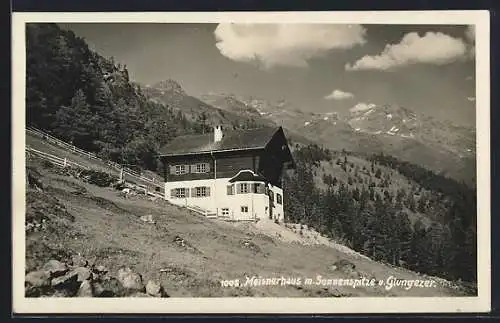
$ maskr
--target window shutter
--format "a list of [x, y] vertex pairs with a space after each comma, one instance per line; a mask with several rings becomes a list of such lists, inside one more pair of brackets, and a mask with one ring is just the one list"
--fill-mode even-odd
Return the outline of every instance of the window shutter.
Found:
[[185, 166], [185, 173], [190, 173], [191, 171], [191, 165], [187, 164]]
[[232, 186], [233, 185], [228, 185], [227, 188], [227, 195], [233, 195]]
[[175, 189], [171, 189], [170, 192], [170, 196], [171, 198], [175, 198]]
[[240, 194], [242, 193], [242, 187], [241, 183], [239, 183], [236, 185], [237, 189], [237, 193]]
[[265, 187], [262, 183], [262, 185], [259, 185], [259, 192], [257, 193], [264, 194], [265, 194]]
[[192, 189], [187, 188], [186, 191], [187, 189], [186, 195], [189, 197], [195, 197], [196, 195], [196, 193], [195, 188], [190, 188]]
[[210, 187], [206, 187], [206, 196], [210, 196]]
[[210, 172], [210, 163], [206, 163], [206, 172]]
[[170, 168], [170, 174], [175, 175], [176, 173], [176, 169], [175, 165], [171, 165]]

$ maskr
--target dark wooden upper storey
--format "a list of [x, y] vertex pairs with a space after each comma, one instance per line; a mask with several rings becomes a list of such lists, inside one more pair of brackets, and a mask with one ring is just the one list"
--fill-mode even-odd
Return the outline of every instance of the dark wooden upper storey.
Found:
[[283, 129], [279, 128], [264, 128], [223, 132], [222, 140], [215, 143], [213, 133], [178, 137], [160, 150], [160, 156], [164, 165], [164, 173], [165, 181], [179, 181], [220, 178], [230, 178], [236, 175], [240, 170], [250, 170], [263, 176], [270, 183], [277, 186], [281, 186], [281, 175], [284, 168], [294, 167], [294, 163]]

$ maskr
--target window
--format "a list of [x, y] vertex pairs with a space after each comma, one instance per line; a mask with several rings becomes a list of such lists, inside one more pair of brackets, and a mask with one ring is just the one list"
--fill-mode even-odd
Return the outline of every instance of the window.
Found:
[[186, 165], [176, 165], [175, 168], [175, 174], [178, 175], [186, 174], [187, 172]]
[[210, 196], [210, 188], [208, 187], [195, 187], [194, 190], [195, 190], [194, 195], [196, 197], [203, 197]]
[[191, 165], [191, 173], [207, 173], [210, 171], [210, 167], [209, 163], [199, 163]]
[[222, 208], [222, 216], [229, 216], [229, 208]]
[[199, 164], [196, 164], [196, 172], [199, 173], [206, 173], [207, 171], [207, 164], [203, 163]]
[[249, 188], [247, 183], [242, 183], [240, 184], [239, 185], [239, 192], [237, 193], [241, 194], [245, 194], [249, 192]]
[[175, 188], [177, 189], [173, 189], [171, 195], [176, 198], [186, 198], [187, 196], [187, 191], [189, 191], [185, 188]]
[[260, 191], [260, 185], [259, 183], [255, 183], [254, 185], [253, 183], [253, 193], [259, 193]]
[[276, 195], [276, 199], [278, 204], [282, 204], [282, 198], [281, 194], [277, 193]]
[[230, 185], [228, 185], [227, 188], [227, 195], [234, 195], [234, 184]]
[[244, 213], [248, 213], [248, 206], [241, 206], [241, 212]]

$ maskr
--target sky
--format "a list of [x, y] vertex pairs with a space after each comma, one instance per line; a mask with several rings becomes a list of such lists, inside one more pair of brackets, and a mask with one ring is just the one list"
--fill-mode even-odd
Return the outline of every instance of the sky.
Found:
[[151, 24], [74, 23], [59, 25], [84, 38], [91, 48], [106, 57], [114, 57], [115, 61], [126, 65], [132, 80], [144, 84], [152, 84], [167, 79], [177, 80], [189, 95], [198, 96], [212, 92], [251, 96], [272, 100], [286, 99], [297, 109], [314, 112], [337, 112], [341, 115], [373, 105], [393, 104], [458, 124], [475, 126], [475, 40], [473, 26], [423, 25], [351, 25], [329, 24]]

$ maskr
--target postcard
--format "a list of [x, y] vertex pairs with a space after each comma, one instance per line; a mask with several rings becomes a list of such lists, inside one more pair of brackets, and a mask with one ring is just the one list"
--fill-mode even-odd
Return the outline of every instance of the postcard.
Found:
[[354, 12], [258, 12], [12, 13], [13, 71], [13, 215], [13, 312], [20, 314], [79, 313], [280, 313], [284, 314], [489, 312], [490, 308], [490, 158], [489, 11], [362, 11]]

